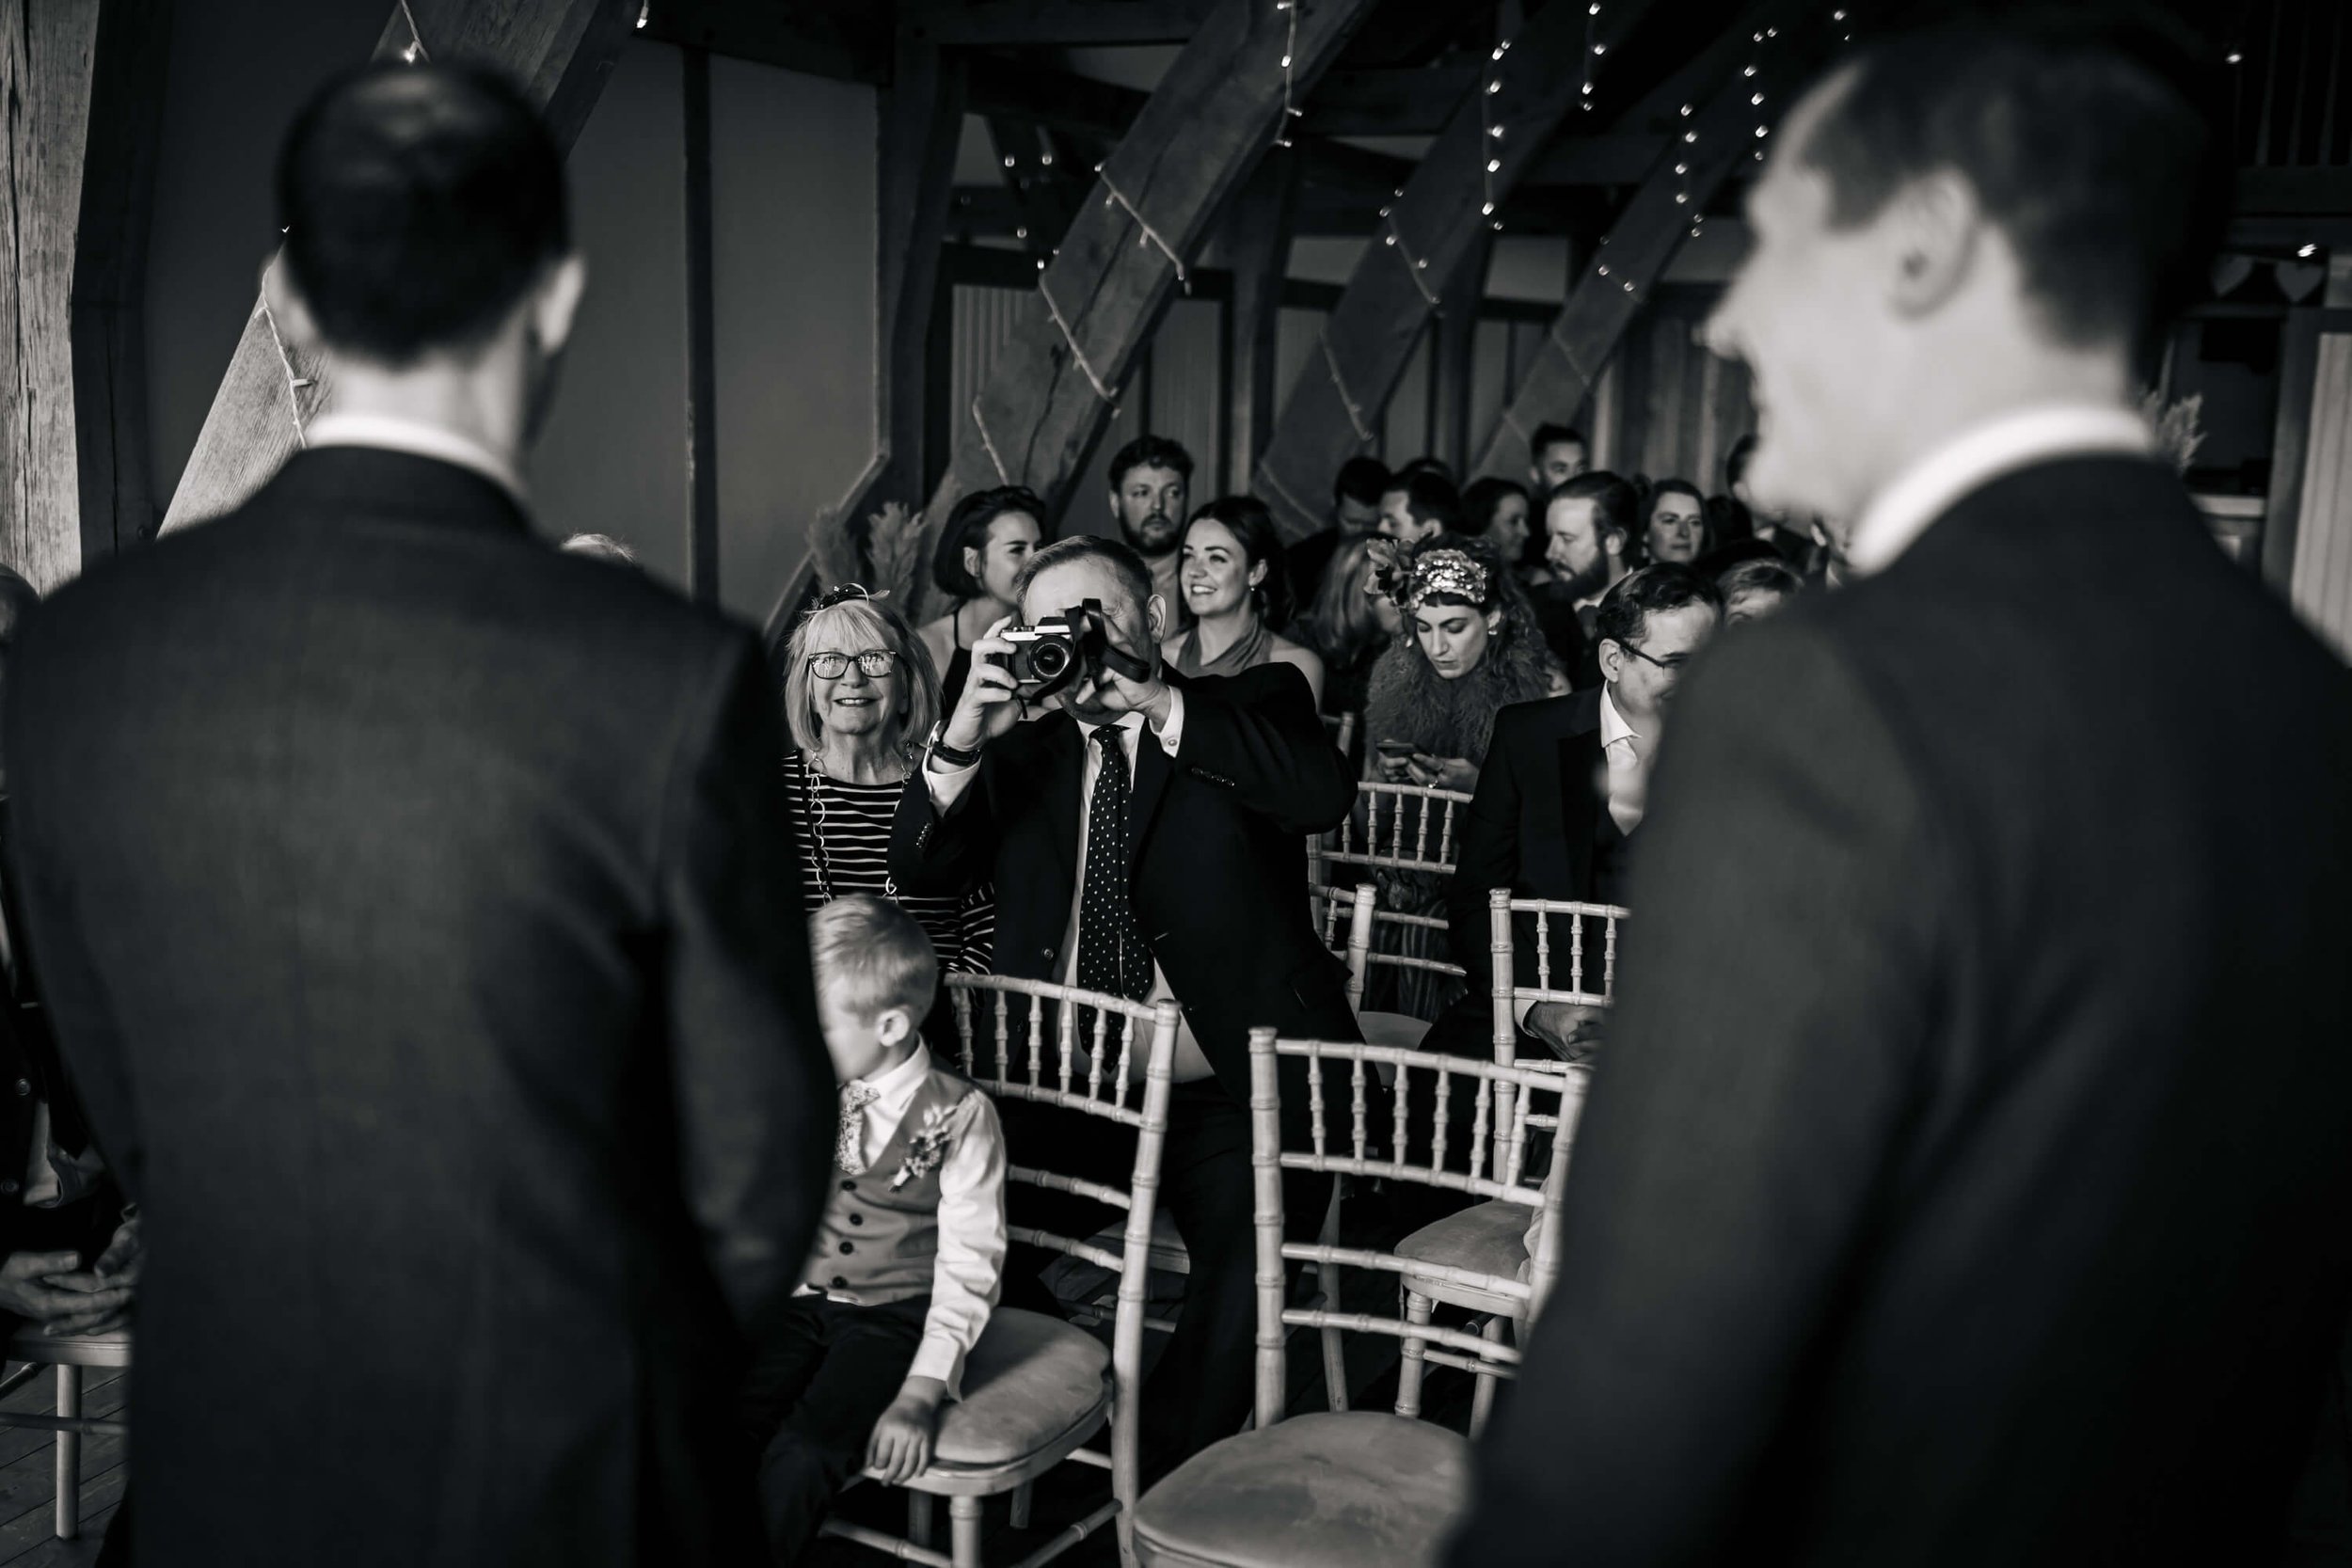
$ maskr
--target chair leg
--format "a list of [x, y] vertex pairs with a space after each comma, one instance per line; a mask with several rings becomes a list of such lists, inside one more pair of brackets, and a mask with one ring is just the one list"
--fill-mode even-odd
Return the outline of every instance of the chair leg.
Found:
[[[55, 1534], [58, 1540], [74, 1540], [79, 1536], [81, 1433], [60, 1431], [56, 1436], [55, 1462]], [[56, 1413], [64, 1418], [81, 1416], [82, 1368], [61, 1364], [56, 1369]]]
[[[1494, 1372], [1482, 1370], [1475, 1376], [1475, 1386], [1468, 1433], [1474, 1441], [1483, 1431], [1490, 1412], [1499, 1378]], [[1507, 1323], [1504, 1317], [1498, 1315], [1487, 1318], [1481, 1331], [1482, 1338], [1488, 1342], [1499, 1345], [1502, 1342]]]
[[1013, 1528], [1028, 1529], [1031, 1521], [1032, 1483], [1025, 1481], [1017, 1486], [1011, 1496], [1010, 1510], [1010, 1523]]
[[[1343, 1414], [1349, 1407], [1343, 1336], [1339, 1329], [1327, 1326], [1321, 1332], [1327, 1411]], [[1329, 1202], [1318, 1240], [1325, 1246], [1339, 1245], [1343, 1202], [1350, 1178], [1334, 1176]], [[1322, 1308], [1334, 1313], [1341, 1311], [1341, 1271], [1335, 1263], [1324, 1262], [1316, 1264]]]
[[[1416, 1418], [1421, 1415], [1422, 1384], [1425, 1367], [1424, 1356], [1425, 1341], [1417, 1338], [1406, 1338], [1403, 1344], [1395, 1415]], [[1431, 1323], [1434, 1304], [1431, 1298], [1407, 1290], [1406, 1293], [1407, 1324], [1425, 1327]]]
[[918, 1547], [931, 1547], [933, 1536], [933, 1497], [931, 1494], [910, 1490], [907, 1495], [908, 1504], [908, 1541]]
[[982, 1568], [981, 1543], [982, 1501], [977, 1497], [956, 1496], [949, 1498], [951, 1541], [950, 1555], [956, 1568]]

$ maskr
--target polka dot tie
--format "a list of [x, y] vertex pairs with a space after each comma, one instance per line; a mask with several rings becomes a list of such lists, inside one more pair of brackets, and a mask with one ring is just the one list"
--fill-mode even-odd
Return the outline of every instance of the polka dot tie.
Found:
[[841, 1086], [839, 1121], [836, 1147], [836, 1163], [842, 1173], [853, 1176], [863, 1174], [867, 1168], [863, 1150], [865, 1107], [880, 1098], [879, 1091], [861, 1081], [853, 1081]]
[[1077, 983], [1080, 987], [1140, 1001], [1150, 993], [1152, 968], [1148, 947], [1134, 918], [1128, 890], [1130, 774], [1120, 729], [1114, 724], [1097, 727], [1091, 738], [1100, 749], [1100, 765], [1089, 805], [1083, 895], [1079, 919]]

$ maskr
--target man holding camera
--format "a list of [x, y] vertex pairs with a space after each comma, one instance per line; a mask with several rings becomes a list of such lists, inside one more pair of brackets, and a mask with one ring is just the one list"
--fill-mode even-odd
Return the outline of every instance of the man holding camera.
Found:
[[[1181, 678], [1155, 658], [1169, 613], [1140, 557], [1118, 542], [1079, 535], [1032, 555], [1019, 582], [1023, 626], [1000, 622], [975, 644], [971, 679], [901, 800], [892, 844], [891, 871], [902, 892], [948, 895], [993, 879], [997, 896], [996, 972], [1144, 999], [1174, 997], [1184, 1009], [1159, 1196], [1188, 1249], [1188, 1302], [1153, 1379], [1164, 1397], [1146, 1400], [1144, 1472], [1147, 1482], [1238, 1426], [1249, 1404], [1253, 1325], [1247, 1031], [1269, 1024], [1288, 1037], [1360, 1038], [1345, 992], [1345, 970], [1316, 937], [1305, 899], [1304, 837], [1335, 827], [1352, 807], [1356, 787], [1295, 668], [1269, 664], [1229, 677]], [[1002, 1108], [1010, 1158], [1050, 1146], [1053, 1167], [1121, 1182], [1133, 1163], [1133, 1131], [1015, 1102]], [[1013, 1223], [1085, 1236], [1109, 1213], [1088, 1200], [1020, 1186], [1008, 1191]], [[1310, 1240], [1322, 1223], [1328, 1179], [1287, 1172], [1284, 1196], [1291, 1233]], [[1049, 1307], [1036, 1284], [1036, 1254], [1007, 1266], [1008, 1303]], [[1285, 1123], [1304, 1137], [1304, 1070], [1283, 1094]], [[1041, 699], [1057, 710], [1027, 725], [1020, 721]]]

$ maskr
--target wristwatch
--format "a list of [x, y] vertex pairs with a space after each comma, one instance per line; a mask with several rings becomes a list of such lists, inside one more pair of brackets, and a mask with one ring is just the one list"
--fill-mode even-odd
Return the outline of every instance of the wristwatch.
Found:
[[928, 750], [931, 755], [946, 765], [956, 768], [968, 768], [977, 765], [981, 761], [980, 752], [961, 750], [948, 745], [946, 739], [946, 720], [935, 721], [928, 741]]

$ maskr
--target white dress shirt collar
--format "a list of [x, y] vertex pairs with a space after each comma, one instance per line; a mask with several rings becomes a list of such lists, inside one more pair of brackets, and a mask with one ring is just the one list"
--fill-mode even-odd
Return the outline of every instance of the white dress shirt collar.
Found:
[[330, 411], [316, 418], [303, 433], [306, 448], [359, 447], [391, 451], [440, 461], [470, 470], [504, 489], [519, 508], [528, 511], [528, 492], [519, 473], [481, 442], [445, 427], [390, 415]]
[[853, 1082], [862, 1083], [875, 1093], [877, 1106], [900, 1102], [893, 1108], [902, 1108], [903, 1101], [910, 1098], [930, 1070], [930, 1061], [927, 1047], [918, 1043], [906, 1059], [873, 1077]]
[[1639, 733], [1623, 717], [1613, 703], [1606, 683], [1600, 687], [1600, 726], [1601, 743], [1604, 750], [1613, 745], [1617, 740], [1629, 737], [1639, 737]]
[[2057, 458], [2097, 454], [2151, 455], [2155, 442], [2144, 420], [2135, 411], [2103, 404], [2062, 403], [2037, 405], [2003, 414], [1968, 428], [1929, 452], [1883, 488], [1866, 508], [1852, 532], [1847, 553], [1849, 564], [1858, 573], [1879, 572], [1890, 565], [1935, 521], [1966, 496], [2008, 473]]

